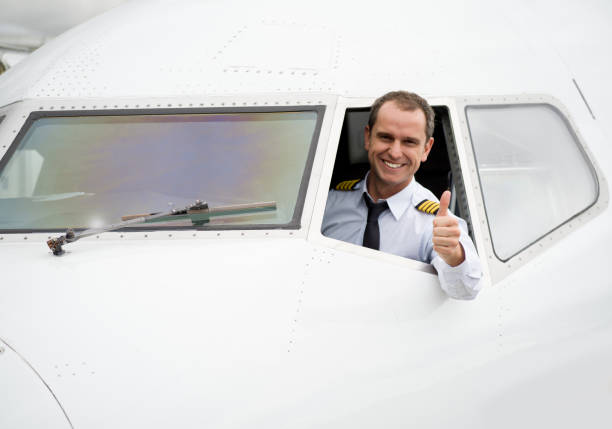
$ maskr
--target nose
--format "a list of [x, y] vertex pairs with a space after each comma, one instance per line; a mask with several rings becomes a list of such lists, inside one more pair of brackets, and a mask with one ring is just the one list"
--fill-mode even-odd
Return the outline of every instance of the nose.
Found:
[[390, 145], [388, 149], [388, 153], [391, 158], [396, 159], [400, 158], [402, 155], [401, 148], [401, 144], [399, 140], [394, 140], [392, 144]]

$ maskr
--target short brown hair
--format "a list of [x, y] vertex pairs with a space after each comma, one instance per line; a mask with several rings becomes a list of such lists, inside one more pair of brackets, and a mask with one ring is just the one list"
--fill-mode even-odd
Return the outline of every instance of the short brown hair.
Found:
[[371, 108], [368, 124], [369, 129], [371, 130], [376, 122], [379, 109], [380, 109], [383, 104], [389, 101], [394, 101], [401, 110], [410, 111], [421, 109], [425, 115], [426, 121], [426, 142], [432, 137], [435, 124], [435, 114], [433, 110], [426, 100], [418, 95], [417, 94], [405, 91], [391, 91], [376, 99]]

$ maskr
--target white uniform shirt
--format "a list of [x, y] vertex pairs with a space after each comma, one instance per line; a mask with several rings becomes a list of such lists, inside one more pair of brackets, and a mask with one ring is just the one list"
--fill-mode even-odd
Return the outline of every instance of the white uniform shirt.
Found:
[[[433, 249], [432, 235], [434, 216], [415, 209], [417, 205], [424, 200], [439, 201], [432, 193], [413, 179], [409, 185], [401, 191], [386, 199], [389, 208], [379, 216], [380, 246], [381, 251], [432, 264], [437, 270], [442, 289], [451, 297], [459, 299], [473, 299], [480, 289], [481, 267], [479, 258], [467, 231], [467, 225], [463, 219], [457, 217], [461, 231], [460, 241], [465, 251], [465, 261], [456, 267], [449, 266]], [[328, 197], [321, 232], [326, 236], [355, 244], [362, 245], [368, 210], [362, 195], [367, 192], [364, 180], [357, 184], [349, 191], [330, 190]]]

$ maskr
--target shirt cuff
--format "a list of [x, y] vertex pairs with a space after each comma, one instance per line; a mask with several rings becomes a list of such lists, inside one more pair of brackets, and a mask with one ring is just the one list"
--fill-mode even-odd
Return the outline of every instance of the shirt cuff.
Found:
[[448, 296], [457, 299], [470, 300], [475, 298], [481, 288], [480, 281], [482, 274], [480, 263], [478, 257], [474, 258], [474, 255], [470, 255], [464, 245], [465, 255], [465, 260], [457, 266], [453, 267], [449, 265], [437, 254], [431, 262], [437, 271], [441, 286]]

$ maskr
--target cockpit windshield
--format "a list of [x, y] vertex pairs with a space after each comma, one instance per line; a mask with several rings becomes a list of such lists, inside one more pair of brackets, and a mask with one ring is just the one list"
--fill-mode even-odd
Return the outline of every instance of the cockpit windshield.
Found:
[[0, 230], [47, 230], [71, 228], [93, 228], [116, 222], [123, 216], [138, 213], [167, 210], [169, 203], [181, 207], [202, 199], [212, 207], [266, 201], [276, 201], [276, 211], [213, 219], [207, 226], [239, 225], [260, 226], [298, 226], [301, 204], [322, 114], [322, 106], [278, 111], [188, 112], [155, 114], [94, 112], [36, 112], [26, 121], [25, 131], [0, 163]]

